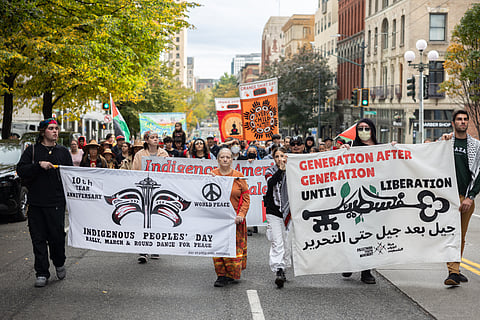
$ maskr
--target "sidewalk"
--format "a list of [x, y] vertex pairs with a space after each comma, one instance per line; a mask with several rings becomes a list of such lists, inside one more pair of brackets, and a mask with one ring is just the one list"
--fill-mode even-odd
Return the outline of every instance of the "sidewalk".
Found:
[[[453, 287], [445, 286], [443, 283], [448, 274], [445, 263], [436, 263], [434, 264], [416, 264], [396, 266], [376, 269], [377, 271], [390, 281], [395, 286], [437, 319], [444, 320], [461, 319], [465, 320], [470, 319], [480, 319], [480, 275], [467, 270], [461, 266], [461, 272], [469, 279], [469, 283], [463, 283], [458, 287]], [[480, 220], [479, 215], [472, 217], [467, 234], [464, 258], [477, 263], [480, 261]], [[476, 209], [476, 213], [480, 212]]]

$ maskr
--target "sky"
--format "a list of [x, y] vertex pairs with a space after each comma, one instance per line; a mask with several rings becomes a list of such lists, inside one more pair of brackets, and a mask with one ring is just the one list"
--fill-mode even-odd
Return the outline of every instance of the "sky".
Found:
[[294, 14], [315, 14], [318, 6], [318, 0], [195, 0], [202, 6], [191, 9], [188, 21], [196, 27], [192, 30], [188, 30], [187, 43], [187, 56], [194, 57], [194, 77], [217, 79], [226, 72], [230, 75], [231, 69], [231, 60], [237, 54], [261, 53], [261, 38], [264, 27], [270, 16], [290, 16]]

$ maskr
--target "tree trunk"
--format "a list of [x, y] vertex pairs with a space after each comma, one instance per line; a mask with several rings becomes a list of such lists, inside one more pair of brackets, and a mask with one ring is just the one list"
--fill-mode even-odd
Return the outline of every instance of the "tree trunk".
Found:
[[3, 96], [4, 98], [4, 110], [2, 130], [2, 139], [8, 139], [11, 135], [11, 129], [13, 113], [13, 92], [14, 83], [16, 75], [11, 74], [7, 74], [4, 78], [4, 82], [6, 83], [8, 90]]
[[51, 91], [47, 91], [43, 93], [43, 108], [42, 108], [44, 119], [47, 119], [52, 117], [53, 103], [53, 92]]

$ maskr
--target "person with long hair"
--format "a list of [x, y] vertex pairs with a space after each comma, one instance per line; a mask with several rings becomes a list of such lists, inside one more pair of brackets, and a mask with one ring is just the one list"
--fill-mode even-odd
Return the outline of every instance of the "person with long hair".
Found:
[[66, 202], [61, 179], [57, 165], [72, 166], [72, 158], [66, 148], [57, 143], [59, 127], [57, 122], [53, 117], [39, 122], [39, 135], [36, 143], [28, 147], [23, 153], [17, 166], [17, 173], [23, 179], [28, 179], [28, 193], [27, 197], [28, 209], [28, 226], [32, 243], [34, 256], [34, 267], [36, 275], [34, 287], [43, 287], [47, 285], [50, 276], [49, 267], [49, 255], [55, 267], [57, 277], [60, 281], [66, 277], [65, 260], [65, 206]]
[[190, 148], [189, 149], [189, 158], [210, 159], [215, 159], [215, 157], [210, 151], [208, 146], [203, 139], [199, 138], [195, 140], [194, 140]]
[[[123, 159], [120, 166], [120, 169], [125, 170], [132, 170], [133, 163], [133, 159], [136, 153], [139, 151], [143, 149], [143, 143], [139, 140], [135, 140], [134, 145], [130, 146], [128, 152], [128, 156]], [[123, 145], [122, 148], [124, 147]]]
[[81, 167], [103, 168], [107, 168], [107, 164], [105, 158], [101, 154], [101, 145], [96, 142], [97, 141], [92, 139], [88, 144], [83, 147], [84, 154], [83, 158], [80, 164]]
[[78, 142], [77, 140], [72, 140], [70, 143], [70, 152], [74, 166], [80, 166], [80, 163], [83, 157], [84, 152], [83, 151], [82, 149], [79, 149]]
[[[377, 145], [378, 143], [376, 136], [376, 129], [373, 121], [367, 118], [363, 118], [356, 125], [356, 136], [353, 142], [352, 147], [366, 146]], [[371, 274], [371, 270], [363, 270], [361, 273], [361, 281], [367, 284], [375, 284], [376, 282], [375, 277]], [[353, 274], [350, 272], [345, 272], [341, 274], [344, 277], [349, 277]]]
[[250, 200], [248, 185], [242, 173], [232, 168], [232, 153], [230, 149], [226, 148], [220, 148], [218, 155], [218, 168], [211, 171], [211, 175], [216, 176], [228, 176], [238, 178], [234, 180], [231, 192], [230, 201], [237, 214], [235, 219], [236, 227], [236, 258], [214, 257], [213, 260], [217, 279], [214, 284], [215, 287], [222, 287], [236, 282], [240, 279], [242, 270], [246, 269], [247, 255], [247, 245], [246, 222], [245, 218], [249, 208]]
[[182, 146], [186, 144], [186, 134], [183, 130], [182, 125], [180, 122], [176, 122], [175, 124], [175, 128], [172, 134], [172, 139], [175, 141], [176, 138], [180, 138], [182, 142]]
[[285, 172], [287, 159], [287, 151], [285, 147], [280, 147], [273, 150], [272, 154], [275, 164], [267, 169], [265, 176], [267, 183], [267, 191], [264, 197], [264, 204], [266, 209], [267, 227], [266, 235], [271, 244], [269, 256], [269, 264], [271, 269], [276, 275], [275, 283], [278, 288], [282, 288], [286, 280], [285, 269], [291, 266], [291, 247], [288, 238], [288, 228], [291, 216], [288, 198]]

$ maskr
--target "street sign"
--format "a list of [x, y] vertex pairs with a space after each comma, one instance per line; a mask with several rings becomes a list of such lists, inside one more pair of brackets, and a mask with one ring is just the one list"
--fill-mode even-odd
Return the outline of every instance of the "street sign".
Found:
[[364, 111], [364, 114], [367, 115], [375, 115], [378, 113], [375, 111]]
[[113, 121], [111, 120], [113, 120], [111, 115], [108, 114], [104, 116], [104, 121], [105, 123], [109, 123]]

